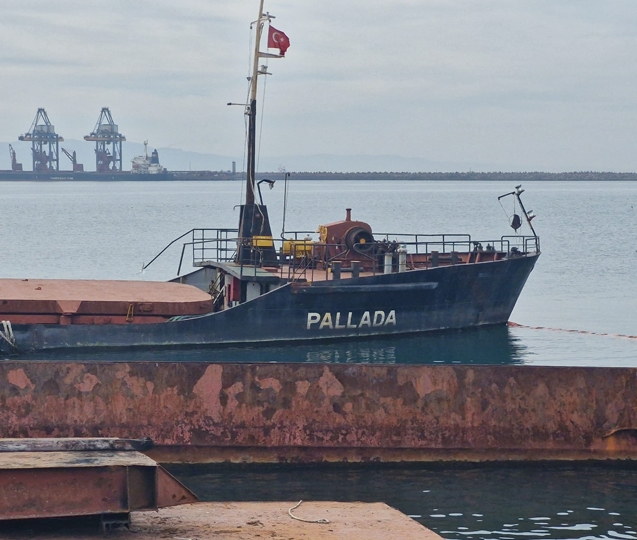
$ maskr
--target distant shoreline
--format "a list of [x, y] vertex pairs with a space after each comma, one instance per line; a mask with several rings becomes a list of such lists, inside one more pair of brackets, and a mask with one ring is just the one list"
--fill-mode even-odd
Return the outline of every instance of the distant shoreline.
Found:
[[[517, 183], [531, 181], [637, 181], [637, 173], [591, 172], [565, 172], [559, 173], [537, 172], [422, 172], [415, 173], [405, 172], [360, 172], [354, 173], [332, 172], [290, 172], [290, 180], [343, 181], [504, 181]], [[208, 171], [168, 172], [160, 174], [103, 173], [89, 172], [75, 173], [67, 171], [36, 173], [29, 171], [20, 172], [0, 171], [0, 181], [35, 181], [44, 182], [67, 181], [100, 181], [104, 182], [123, 181], [240, 181], [245, 178], [244, 173], [233, 173], [226, 171]], [[263, 172], [257, 174], [258, 178], [269, 178], [280, 181], [286, 173], [280, 172]]]
[[[589, 172], [569, 172], [557, 173], [535, 172], [453, 172], [449, 173], [435, 172], [405, 173], [368, 172], [368, 173], [290, 172], [290, 178], [296, 180], [393, 180], [458, 181], [512, 181], [516, 182], [531, 181], [637, 181], [637, 173]], [[265, 175], [280, 175], [280, 173], [261, 173]]]

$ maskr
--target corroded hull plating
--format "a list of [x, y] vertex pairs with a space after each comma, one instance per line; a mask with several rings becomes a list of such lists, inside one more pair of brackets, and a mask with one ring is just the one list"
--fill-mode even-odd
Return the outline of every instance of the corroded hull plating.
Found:
[[637, 370], [632, 368], [473, 366], [270, 364], [124, 362], [40, 362], [28, 360], [0, 362], [0, 437], [151, 437], [157, 446], [151, 456], [160, 461], [234, 461], [238, 462], [325, 461], [396, 461], [521, 459], [637, 459]]
[[12, 350], [5, 341], [2, 350], [5, 354], [42, 351], [150, 347], [185, 347], [217, 346], [278, 341], [302, 341], [413, 333], [446, 329], [455, 329], [506, 323], [539, 254], [520, 257], [490, 262], [442, 267], [337, 281], [315, 282], [311, 285], [303, 283], [290, 283], [245, 303], [220, 312], [157, 324], [95, 325], [35, 325], [14, 327], [15, 346]]

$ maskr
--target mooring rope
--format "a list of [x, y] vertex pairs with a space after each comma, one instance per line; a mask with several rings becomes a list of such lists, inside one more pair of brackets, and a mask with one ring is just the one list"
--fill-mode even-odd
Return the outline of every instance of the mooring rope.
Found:
[[621, 338], [626, 339], [637, 340], [637, 335], [612, 334], [608, 333], [570, 329], [554, 328], [538, 326], [529, 326], [509, 321], [508, 324], [509, 327], [530, 329], [537, 330], [545, 330], [561, 332], [573, 333], [602, 336], [611, 337]]
[[4, 330], [0, 330], [0, 336], [9, 344], [12, 349], [17, 349], [15, 338], [13, 333], [12, 326], [10, 321], [1, 321], [2, 326]]
[[303, 502], [303, 500], [300, 500], [297, 504], [288, 510], [288, 514], [289, 514], [291, 518], [302, 522], [308, 523], [329, 524], [330, 522], [329, 520], [322, 518], [315, 520], [311, 520], [303, 519], [293, 515], [292, 511], [299, 507]]

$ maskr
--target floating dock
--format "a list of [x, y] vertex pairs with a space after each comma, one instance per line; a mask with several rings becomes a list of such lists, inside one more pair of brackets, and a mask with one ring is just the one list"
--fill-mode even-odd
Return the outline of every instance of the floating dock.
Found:
[[151, 437], [155, 446], [146, 454], [162, 463], [244, 462], [263, 463], [308, 462], [362, 462], [637, 459], [637, 368], [620, 368], [435, 365], [262, 364], [206, 363], [1, 361], [0, 366], [0, 437]]

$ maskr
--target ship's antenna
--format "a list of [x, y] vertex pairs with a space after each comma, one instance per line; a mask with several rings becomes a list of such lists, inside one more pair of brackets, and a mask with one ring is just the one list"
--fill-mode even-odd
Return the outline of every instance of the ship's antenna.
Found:
[[532, 210], [527, 211], [522, 202], [521, 198], [521, 194], [525, 191], [521, 184], [515, 187], [514, 191], [505, 194], [498, 197], [498, 201], [505, 197], [509, 196], [513, 196], [517, 201], [531, 231], [535, 239], [537, 245], [539, 250], [539, 238], [532, 224], [532, 220], [536, 217]]

